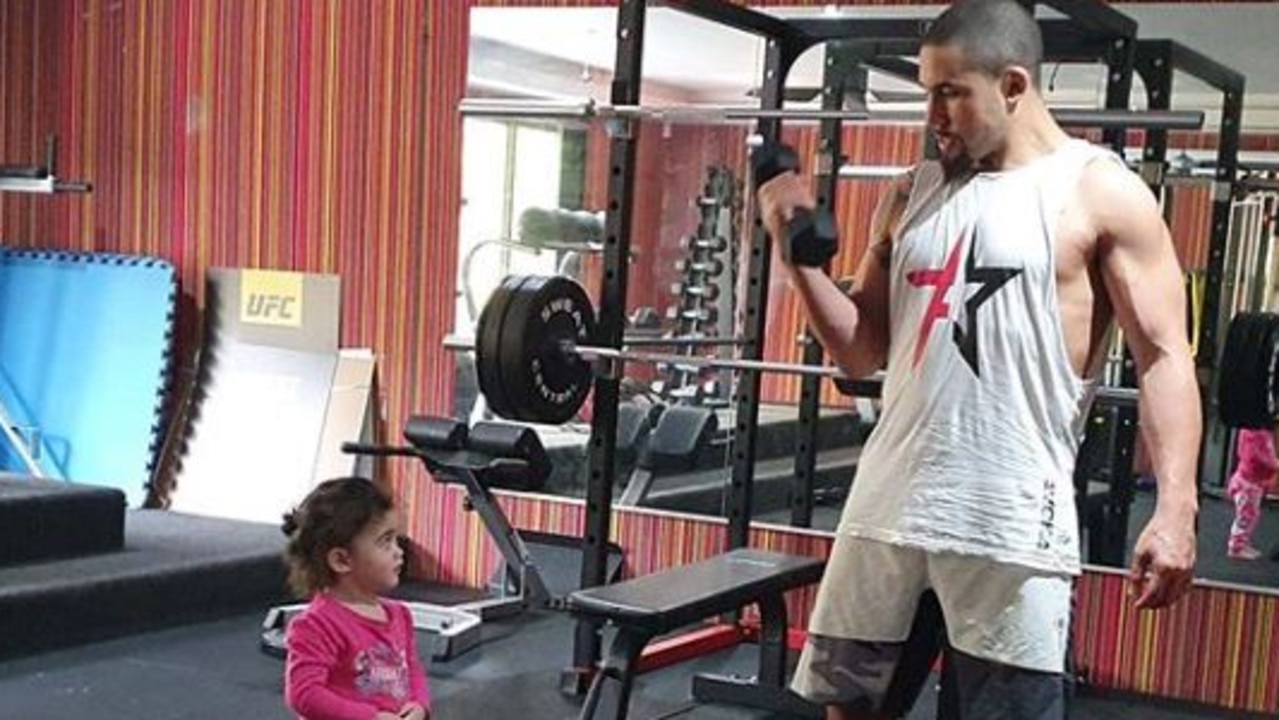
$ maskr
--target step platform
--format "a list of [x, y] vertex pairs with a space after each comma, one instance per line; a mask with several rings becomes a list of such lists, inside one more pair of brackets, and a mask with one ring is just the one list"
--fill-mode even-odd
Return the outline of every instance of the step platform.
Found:
[[126, 502], [125, 493], [119, 489], [98, 487], [0, 473], [0, 568], [54, 559], [113, 552], [123, 548]]
[[287, 599], [283, 553], [286, 540], [278, 526], [193, 516], [162, 510], [127, 510], [123, 548], [116, 551], [0, 567], [0, 660], [151, 630], [245, 613], [280, 604]]

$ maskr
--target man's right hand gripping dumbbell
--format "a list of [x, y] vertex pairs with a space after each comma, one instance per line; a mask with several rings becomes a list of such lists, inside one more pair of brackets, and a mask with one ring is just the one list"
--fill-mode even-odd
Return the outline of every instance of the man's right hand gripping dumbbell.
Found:
[[800, 167], [796, 153], [790, 148], [777, 142], [765, 141], [753, 147], [751, 154], [753, 180], [759, 194], [763, 222], [778, 247], [783, 262], [794, 266], [824, 267], [838, 250], [838, 234], [834, 221], [829, 212], [817, 210], [809, 193], [797, 175]]

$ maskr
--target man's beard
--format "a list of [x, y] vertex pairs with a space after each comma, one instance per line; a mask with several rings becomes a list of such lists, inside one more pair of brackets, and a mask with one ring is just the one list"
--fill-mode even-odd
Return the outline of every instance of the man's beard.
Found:
[[940, 163], [942, 167], [944, 176], [948, 180], [952, 180], [967, 175], [971, 171], [973, 164], [972, 160], [966, 152], [962, 152], [952, 156], [940, 158]]

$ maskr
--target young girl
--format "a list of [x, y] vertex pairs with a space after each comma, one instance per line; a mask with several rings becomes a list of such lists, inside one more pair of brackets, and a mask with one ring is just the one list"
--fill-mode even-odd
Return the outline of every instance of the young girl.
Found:
[[1254, 429], [1242, 428], [1237, 431], [1237, 466], [1227, 485], [1228, 494], [1235, 504], [1235, 518], [1229, 534], [1227, 553], [1229, 557], [1243, 559], [1256, 559], [1262, 555], [1252, 544], [1252, 537], [1259, 519], [1261, 502], [1267, 492], [1274, 484], [1279, 463], [1276, 459], [1273, 432], [1270, 428]]
[[381, 488], [363, 478], [341, 478], [320, 483], [296, 510], [285, 517], [284, 531], [290, 538], [286, 552], [290, 585], [300, 596], [312, 598], [307, 609], [290, 623], [287, 632], [288, 655], [285, 678], [286, 704], [304, 720], [425, 720], [430, 717], [429, 690], [417, 654], [411, 615], [404, 605], [378, 597], [397, 585], [403, 558], [397, 539], [391, 498]]

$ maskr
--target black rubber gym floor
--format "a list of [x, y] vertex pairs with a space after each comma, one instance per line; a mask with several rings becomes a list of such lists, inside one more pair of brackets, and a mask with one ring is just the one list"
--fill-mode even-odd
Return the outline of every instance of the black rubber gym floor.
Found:
[[[281, 701], [282, 663], [257, 651], [257, 637], [262, 615], [254, 614], [148, 633], [0, 663], [0, 718], [35, 720], [129, 719], [208, 720], [266, 720], [291, 717]], [[430, 668], [436, 720], [517, 719], [527, 720], [576, 718], [579, 700], [562, 696], [557, 689], [559, 671], [571, 655], [571, 622], [563, 616], [543, 612], [485, 626], [486, 643], [451, 662]], [[758, 719], [779, 717], [722, 706], [698, 706], [689, 701], [689, 679], [694, 672], [747, 672], [752, 648], [739, 648], [641, 676], [631, 708], [631, 718]], [[1178, 707], [1148, 699], [1084, 696], [1077, 699], [1072, 718], [1181, 720], [1256, 717], [1206, 709]], [[926, 694], [909, 718], [915, 720], [934, 717], [934, 697]]]

